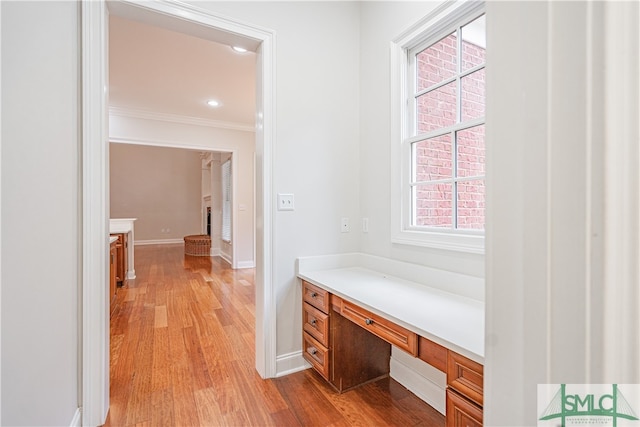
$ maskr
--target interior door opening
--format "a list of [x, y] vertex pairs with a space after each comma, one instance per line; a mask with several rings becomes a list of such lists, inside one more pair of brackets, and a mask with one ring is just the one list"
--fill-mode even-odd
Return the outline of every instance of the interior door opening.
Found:
[[103, 89], [109, 85], [105, 74], [108, 67], [107, 45], [108, 14], [146, 22], [165, 28], [231, 44], [239, 40], [245, 42], [245, 46], [257, 53], [256, 70], [256, 117], [260, 118], [255, 128], [255, 224], [262, 224], [256, 231], [255, 239], [256, 287], [256, 369], [263, 378], [274, 377], [276, 372], [275, 341], [275, 305], [271, 287], [272, 263], [270, 250], [272, 239], [272, 187], [271, 176], [272, 160], [274, 79], [273, 32], [247, 25], [235, 20], [221, 17], [202, 9], [184, 4], [169, 4], [162, 2], [131, 3], [127, 1], [109, 1], [102, 1], [88, 4], [82, 8], [83, 34], [83, 150], [84, 154], [83, 181], [83, 244], [84, 248], [83, 267], [83, 327], [81, 332], [83, 340], [81, 385], [83, 424], [101, 425], [108, 411], [109, 393], [109, 367], [107, 294], [92, 288], [91, 283], [101, 283], [104, 274], [104, 286], [108, 285], [108, 265], [102, 265], [108, 254], [103, 235], [108, 234], [108, 142], [107, 97]]

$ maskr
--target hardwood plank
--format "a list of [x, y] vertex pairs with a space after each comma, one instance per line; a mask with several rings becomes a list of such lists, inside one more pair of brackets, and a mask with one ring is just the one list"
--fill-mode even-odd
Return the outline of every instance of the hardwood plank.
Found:
[[155, 306], [154, 328], [164, 328], [168, 326], [167, 315], [167, 308], [164, 304], [160, 306]]

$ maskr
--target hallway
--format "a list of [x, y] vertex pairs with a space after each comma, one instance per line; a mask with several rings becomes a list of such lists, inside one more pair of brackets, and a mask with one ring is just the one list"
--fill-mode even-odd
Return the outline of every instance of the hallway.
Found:
[[444, 417], [393, 380], [385, 379], [339, 395], [311, 369], [272, 380], [262, 380], [254, 369], [254, 269], [233, 270], [218, 257], [193, 257], [184, 255], [182, 245], [136, 246], [135, 251], [137, 277], [118, 289], [117, 306], [111, 320], [111, 406], [105, 426], [217, 426], [221, 425], [242, 426], [306, 426], [399, 425], [444, 426]]

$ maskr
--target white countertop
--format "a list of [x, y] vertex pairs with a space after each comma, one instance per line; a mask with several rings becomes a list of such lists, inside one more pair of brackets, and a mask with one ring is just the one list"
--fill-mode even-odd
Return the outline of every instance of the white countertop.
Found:
[[484, 363], [484, 303], [480, 301], [427, 286], [361, 267], [351, 267], [299, 272], [298, 276], [343, 298], [355, 303], [408, 329], [479, 363]]
[[110, 233], [128, 233], [133, 231], [133, 224], [138, 218], [110, 218]]
[[109, 242], [110, 244], [113, 243], [118, 240], [118, 237], [116, 236], [110, 236], [110, 240]]

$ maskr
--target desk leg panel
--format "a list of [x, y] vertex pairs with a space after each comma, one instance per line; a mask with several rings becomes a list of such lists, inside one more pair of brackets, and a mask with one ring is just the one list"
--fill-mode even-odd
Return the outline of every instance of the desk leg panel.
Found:
[[330, 382], [338, 391], [342, 392], [360, 385], [388, 376], [390, 368], [391, 345], [385, 341], [372, 334], [363, 328], [342, 316], [337, 311], [332, 311], [330, 325], [330, 341], [332, 347], [330, 369]]

